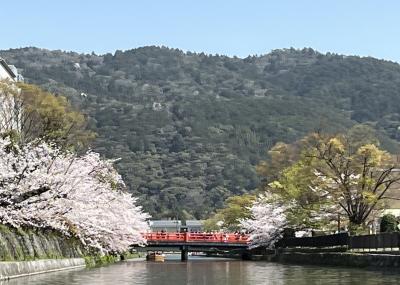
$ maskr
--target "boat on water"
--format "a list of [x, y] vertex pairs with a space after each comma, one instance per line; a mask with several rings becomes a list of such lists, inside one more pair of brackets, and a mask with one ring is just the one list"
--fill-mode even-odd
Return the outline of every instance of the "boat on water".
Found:
[[165, 254], [160, 253], [156, 252], [151, 252], [147, 254], [146, 259], [147, 261], [164, 262], [165, 260]]

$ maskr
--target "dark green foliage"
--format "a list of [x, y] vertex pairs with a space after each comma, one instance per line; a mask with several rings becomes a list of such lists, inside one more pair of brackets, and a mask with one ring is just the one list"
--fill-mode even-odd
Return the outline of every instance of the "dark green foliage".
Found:
[[382, 217], [380, 225], [380, 232], [394, 232], [398, 231], [398, 224], [399, 224], [397, 219], [394, 215], [390, 214], [387, 214]]
[[323, 55], [311, 49], [297, 50], [293, 49], [277, 50], [266, 55], [250, 57], [245, 59], [189, 53], [163, 47], [145, 47], [103, 56], [30, 48], [1, 51], [0, 55], [20, 69], [27, 80], [53, 92], [65, 95], [88, 116], [89, 127], [98, 134], [93, 149], [110, 158], [122, 157], [117, 165], [130, 190], [139, 197], [146, 210], [156, 217], [204, 218], [222, 206], [227, 197], [253, 191], [259, 183], [254, 167], [267, 150], [278, 141], [291, 142], [302, 137], [311, 131], [322, 129], [327, 132], [340, 132], [357, 123], [364, 123], [375, 127], [386, 148], [396, 152], [397, 144], [392, 140], [400, 138], [398, 127], [400, 123], [400, 65], [371, 58], [349, 57], [331, 54]]
[[296, 233], [295, 229], [291, 228], [285, 228], [283, 231], [283, 238], [294, 238], [295, 236], [295, 231]]

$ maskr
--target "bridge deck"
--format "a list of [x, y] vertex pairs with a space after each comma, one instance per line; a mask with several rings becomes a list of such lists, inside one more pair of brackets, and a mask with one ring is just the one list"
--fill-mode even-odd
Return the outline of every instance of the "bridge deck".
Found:
[[247, 247], [249, 240], [249, 235], [230, 233], [187, 233], [189, 232], [181, 233], [164, 233], [147, 233], [143, 236], [146, 238], [148, 246], [191, 246], [214, 247], [223, 247], [227, 248], [234, 247]]
[[158, 232], [156, 233], [147, 233], [142, 236], [147, 240], [147, 246], [142, 249], [149, 250], [159, 249], [173, 250], [177, 249], [181, 251], [181, 260], [184, 261], [188, 259], [188, 252], [219, 252], [223, 251], [240, 252], [246, 251], [249, 241], [249, 237], [248, 235], [233, 233], [187, 233], [189, 232], [179, 233]]

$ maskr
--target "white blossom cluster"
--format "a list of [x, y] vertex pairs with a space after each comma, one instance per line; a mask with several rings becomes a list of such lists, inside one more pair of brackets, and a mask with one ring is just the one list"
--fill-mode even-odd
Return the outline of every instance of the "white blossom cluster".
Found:
[[131, 244], [141, 244], [145, 242], [141, 234], [146, 231], [148, 226], [146, 222], [148, 215], [142, 211], [141, 207], [136, 205], [136, 199], [124, 191], [124, 184], [120, 176], [114, 169], [111, 161], [102, 160], [98, 154], [93, 152], [80, 156], [70, 153], [62, 153], [57, 148], [42, 142], [31, 143], [23, 146], [14, 145], [9, 139], [0, 139], [0, 222], [17, 227], [24, 226], [55, 229], [68, 236], [77, 236], [85, 246], [105, 253], [126, 251]]
[[242, 227], [250, 233], [250, 240], [251, 242], [250, 247], [264, 246], [270, 248], [272, 248], [277, 241], [281, 238], [284, 228], [287, 223], [285, 212], [286, 208], [270, 199], [265, 196], [260, 196], [254, 203], [252, 207], [250, 208], [252, 216], [250, 219], [241, 220], [240, 222]]

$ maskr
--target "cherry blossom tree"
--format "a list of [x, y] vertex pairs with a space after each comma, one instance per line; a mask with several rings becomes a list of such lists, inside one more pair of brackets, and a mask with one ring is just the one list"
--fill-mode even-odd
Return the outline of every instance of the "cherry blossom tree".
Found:
[[16, 227], [24, 226], [55, 229], [68, 236], [77, 236], [87, 248], [95, 249], [103, 253], [114, 253], [126, 251], [130, 245], [146, 243], [141, 234], [148, 229], [146, 219], [150, 217], [142, 211], [141, 207], [136, 205], [137, 199], [126, 192], [124, 183], [120, 176], [113, 167], [113, 160], [102, 160], [97, 153], [89, 152], [82, 156], [67, 152], [62, 152], [56, 147], [43, 142], [32, 142], [23, 146], [13, 143], [9, 138], [0, 139], [0, 221], [5, 224], [9, 224]]
[[[262, 162], [258, 167], [258, 171], [264, 178], [262, 187], [265, 191], [279, 196], [280, 201], [291, 205], [286, 215], [292, 228], [299, 230], [310, 229], [316, 229], [331, 230], [336, 227], [346, 225], [351, 232], [365, 231], [367, 225], [372, 223], [376, 214], [383, 209], [390, 200], [396, 200], [400, 181], [398, 158], [381, 148], [375, 130], [363, 125], [356, 125], [345, 133], [332, 135], [321, 132], [312, 133], [291, 145], [277, 144], [269, 153], [271, 161]], [[340, 224], [340, 217], [346, 217], [344, 223]]]
[[251, 243], [250, 247], [255, 248], [253, 247], [265, 246], [269, 248], [273, 247], [276, 242], [281, 238], [284, 229], [287, 224], [285, 213], [286, 208], [281, 204], [273, 201], [272, 196], [260, 196], [253, 204], [253, 205], [250, 209], [252, 217], [248, 219], [244, 219], [240, 221], [242, 227], [251, 233], [250, 237]]

